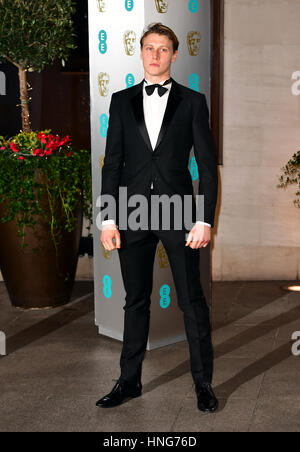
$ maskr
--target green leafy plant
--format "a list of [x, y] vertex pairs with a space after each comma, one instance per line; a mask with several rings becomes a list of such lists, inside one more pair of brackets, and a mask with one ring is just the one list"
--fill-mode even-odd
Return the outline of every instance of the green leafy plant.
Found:
[[[74, 149], [69, 136], [61, 137], [51, 134], [51, 129], [41, 131], [21, 132], [9, 140], [0, 135], [0, 203], [5, 203], [6, 214], [1, 219], [2, 224], [17, 217], [18, 235], [22, 237], [22, 247], [28, 246], [24, 239], [26, 227], [34, 228], [37, 215], [41, 215], [50, 226], [52, 239], [58, 255], [58, 248], [63, 231], [73, 231], [76, 226], [76, 218], [73, 212], [79, 202], [82, 202], [83, 214], [89, 221], [88, 229], [89, 235], [92, 222], [92, 191], [91, 158], [90, 151]], [[44, 206], [41, 200], [44, 194], [47, 201]]]
[[[294, 194], [298, 197], [300, 197], [300, 151], [297, 151], [284, 167], [282, 168], [283, 174], [281, 174], [279, 178], [280, 184], [277, 185], [278, 188], [285, 188], [289, 185], [298, 184], [298, 191]], [[294, 205], [300, 208], [300, 199], [298, 198], [293, 201]]]
[[27, 71], [40, 71], [48, 64], [52, 64], [56, 59], [61, 59], [63, 65], [71, 50], [77, 47], [74, 42], [74, 33], [72, 16], [75, 11], [75, 3], [71, 0], [0, 0], [0, 62], [9, 61], [17, 67], [19, 76], [22, 123], [22, 131], [27, 132], [31, 131], [29, 108], [30, 99], [28, 92]]

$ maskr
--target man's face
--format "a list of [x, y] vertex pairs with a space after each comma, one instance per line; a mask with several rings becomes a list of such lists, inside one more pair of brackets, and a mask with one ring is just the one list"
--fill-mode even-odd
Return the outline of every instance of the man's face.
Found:
[[176, 59], [178, 54], [178, 50], [173, 54], [173, 45], [171, 40], [167, 36], [154, 33], [152, 33], [144, 38], [143, 45], [140, 55], [143, 62], [144, 69], [145, 71], [145, 75], [157, 76], [161, 76], [170, 71], [171, 62], [172, 64]]

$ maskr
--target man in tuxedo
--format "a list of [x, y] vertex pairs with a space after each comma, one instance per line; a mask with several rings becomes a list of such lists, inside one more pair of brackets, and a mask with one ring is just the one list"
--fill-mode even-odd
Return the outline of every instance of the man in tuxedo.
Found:
[[[109, 111], [110, 115], [102, 177], [101, 195], [111, 195], [118, 202], [119, 187], [126, 187], [128, 198], [133, 195], [143, 195], [149, 200], [155, 195], [181, 196], [190, 195], [193, 199], [192, 226], [190, 230], [183, 226], [178, 230], [171, 219], [169, 230], [161, 226], [162, 214], [159, 210], [159, 227], [155, 229], [150, 227], [138, 229], [118, 228], [119, 218], [117, 209], [114, 217], [102, 217], [101, 242], [106, 250], [118, 249], [122, 276], [126, 293], [123, 345], [120, 360], [121, 374], [111, 392], [97, 401], [96, 406], [109, 407], [118, 405], [128, 398], [140, 396], [142, 391], [141, 374], [148, 336], [150, 315], [150, 301], [153, 279], [153, 266], [157, 244], [160, 239], [168, 256], [176, 289], [178, 304], [183, 313], [185, 328], [189, 346], [191, 371], [194, 382], [198, 409], [205, 412], [215, 411], [219, 405], [211, 386], [213, 370], [213, 353], [209, 310], [201, 287], [199, 269], [199, 249], [209, 244], [214, 220], [218, 183], [217, 166], [209, 123], [209, 114], [205, 96], [176, 82], [170, 75], [170, 69], [178, 54], [178, 39], [170, 28], [159, 23], [151, 24], [140, 40], [141, 48], [140, 54], [144, 68], [144, 79], [135, 86], [113, 93]], [[198, 194], [204, 197], [204, 218], [196, 220], [192, 180], [188, 167], [189, 157], [192, 145], [199, 170], [199, 183]], [[149, 206], [148, 214], [155, 214]]]

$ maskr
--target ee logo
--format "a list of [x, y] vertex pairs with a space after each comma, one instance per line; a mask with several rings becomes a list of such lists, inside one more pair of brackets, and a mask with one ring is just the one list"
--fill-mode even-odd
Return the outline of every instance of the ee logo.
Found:
[[126, 88], [132, 87], [134, 85], [135, 81], [133, 74], [129, 74], [131, 73], [127, 74], [125, 81], [126, 81]]
[[196, 73], [192, 73], [189, 78], [189, 87], [193, 90], [199, 92], [199, 77]]
[[193, 181], [195, 181], [199, 176], [198, 168], [197, 163], [194, 155], [190, 160], [190, 173]]
[[161, 285], [160, 292], [160, 307], [164, 309], [168, 307], [170, 304], [170, 286], [166, 284], [162, 286]]
[[107, 50], [107, 44], [106, 42], [107, 38], [107, 34], [105, 30], [100, 30], [99, 35], [98, 33], [99, 43], [99, 50], [101, 54], [105, 54]]
[[108, 124], [108, 116], [106, 114], [102, 114], [100, 117], [100, 133], [103, 138], [106, 138], [107, 134]]
[[296, 356], [300, 356], [300, 331], [295, 331], [292, 335], [292, 340], [296, 341], [293, 345], [291, 350], [293, 355]]
[[103, 293], [106, 298], [110, 298], [112, 294], [111, 285], [112, 285], [112, 281], [108, 274], [103, 277]]
[[295, 81], [292, 85], [292, 86], [291, 90], [293, 95], [296, 96], [300, 95], [300, 71], [297, 71], [292, 74], [292, 80], [296, 80]]
[[198, 11], [199, 7], [198, 0], [190, 0], [189, 3], [189, 9], [191, 13], [196, 13]]
[[134, 0], [125, 0], [125, 7], [128, 12], [129, 10], [129, 12], [133, 10], [134, 6]]

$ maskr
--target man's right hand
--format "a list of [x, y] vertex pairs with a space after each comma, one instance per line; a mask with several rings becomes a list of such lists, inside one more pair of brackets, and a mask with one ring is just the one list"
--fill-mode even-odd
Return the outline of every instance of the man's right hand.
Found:
[[[110, 251], [121, 247], [121, 241], [120, 234], [116, 225], [113, 225], [109, 224], [107, 225], [103, 225], [101, 234], [100, 239], [105, 249]], [[113, 240], [114, 238], [115, 242], [114, 244]]]

